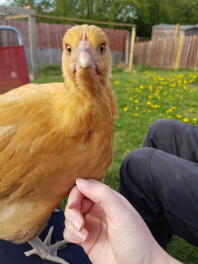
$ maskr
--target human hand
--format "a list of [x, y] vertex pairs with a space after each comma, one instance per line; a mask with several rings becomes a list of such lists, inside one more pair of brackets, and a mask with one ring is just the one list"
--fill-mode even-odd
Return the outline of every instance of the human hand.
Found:
[[180, 263], [173, 259], [157, 244], [146, 225], [138, 213], [124, 197], [104, 184], [94, 180], [90, 180], [76, 179], [76, 185], [70, 193], [67, 205], [65, 210], [66, 226], [64, 233], [64, 238], [69, 241], [78, 244], [82, 246], [89, 257], [93, 264], [109, 263], [110, 264], [145, 264]]

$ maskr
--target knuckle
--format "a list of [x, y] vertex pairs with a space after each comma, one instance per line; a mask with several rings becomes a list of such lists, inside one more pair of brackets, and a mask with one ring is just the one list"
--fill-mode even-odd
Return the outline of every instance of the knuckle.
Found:
[[101, 189], [101, 196], [102, 198], [99, 202], [99, 204], [102, 205], [111, 198], [111, 190], [109, 186], [105, 185], [103, 185]]

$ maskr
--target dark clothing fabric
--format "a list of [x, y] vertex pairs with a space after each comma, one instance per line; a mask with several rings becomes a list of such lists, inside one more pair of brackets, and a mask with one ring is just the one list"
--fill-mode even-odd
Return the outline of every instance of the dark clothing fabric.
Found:
[[[54, 264], [54, 262], [49, 261], [41, 259], [38, 255], [34, 255], [27, 257], [24, 255], [24, 251], [32, 249], [28, 243], [17, 245], [6, 241], [0, 240], [0, 264]], [[71, 264], [91, 264], [87, 256], [82, 248], [74, 244], [69, 243], [66, 247], [58, 251], [58, 256], [66, 260]], [[59, 212], [54, 212], [51, 217], [43, 232], [41, 233], [40, 237], [43, 241], [52, 225], [54, 227], [54, 231], [52, 237], [52, 244], [63, 239], [64, 221], [64, 215], [61, 211]]]
[[151, 127], [144, 143], [144, 147], [138, 150], [131, 152], [125, 159], [122, 164], [120, 171], [120, 191], [138, 211], [145, 221], [150, 229], [153, 235], [160, 245], [165, 248], [172, 235], [177, 235], [196, 246], [198, 246], [198, 127], [171, 120], [164, 120], [156, 121]]
[[196, 162], [198, 163], [198, 127], [188, 124], [180, 122], [173, 120], [166, 119], [162, 119], [157, 121], [152, 125], [144, 142], [143, 147], [149, 147], [156, 148], [160, 150], [184, 159]]

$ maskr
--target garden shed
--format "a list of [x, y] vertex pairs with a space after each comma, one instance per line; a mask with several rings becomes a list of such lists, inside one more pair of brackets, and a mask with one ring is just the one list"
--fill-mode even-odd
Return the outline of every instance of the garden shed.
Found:
[[170, 37], [182, 35], [190, 36], [191, 35], [198, 35], [198, 24], [196, 25], [178, 25], [180, 24], [174, 25], [164, 24], [160, 24], [152, 27], [152, 40], [158, 39], [166, 37]]

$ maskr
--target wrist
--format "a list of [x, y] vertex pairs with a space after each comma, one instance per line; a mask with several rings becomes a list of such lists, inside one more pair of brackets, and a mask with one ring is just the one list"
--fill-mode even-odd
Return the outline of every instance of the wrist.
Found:
[[150, 263], [148, 264], [182, 264], [182, 263], [171, 256], [162, 248], [156, 243], [156, 245], [153, 251], [152, 257]]

